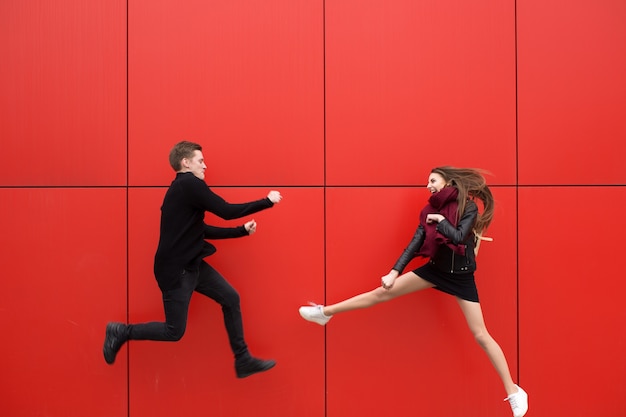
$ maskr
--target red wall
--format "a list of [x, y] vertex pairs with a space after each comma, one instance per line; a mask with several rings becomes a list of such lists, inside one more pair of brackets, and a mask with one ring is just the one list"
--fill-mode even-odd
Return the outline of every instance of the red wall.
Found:
[[[626, 3], [620, 0], [543, 1], [282, 0], [210, 2], [199, 0], [79, 0], [37, 1], [5, 0], [0, 3], [0, 138], [3, 152], [0, 167], [0, 262], [4, 265], [0, 325], [4, 329], [0, 357], [0, 416], [103, 417], [185, 416], [336, 417], [383, 415], [403, 416], [511, 415], [499, 378], [472, 337], [454, 299], [431, 289], [384, 305], [335, 317], [326, 329], [301, 321], [296, 307], [309, 301], [334, 302], [376, 286], [410, 239], [427, 196], [424, 186], [430, 168], [443, 164], [486, 168], [497, 203], [496, 219], [488, 234], [496, 239], [481, 249], [477, 281], [488, 327], [507, 355], [514, 377], [530, 394], [530, 416], [622, 416], [626, 311], [621, 302], [624, 283], [619, 252], [625, 221], [620, 215], [626, 206], [625, 129], [626, 91]], [[271, 189], [280, 189], [285, 199], [273, 209], [256, 214], [259, 232], [250, 238], [216, 242], [219, 250], [210, 260], [240, 291], [247, 339], [253, 354], [279, 361], [274, 370], [242, 380], [236, 379], [218, 304], [194, 295], [186, 335], [179, 343], [133, 342], [123, 348], [114, 366], [105, 365], [101, 352], [105, 322], [162, 320], [161, 298], [152, 273], [152, 260], [158, 237], [159, 206], [173, 174], [167, 163], [168, 148], [182, 138], [201, 142], [208, 160], [207, 183], [232, 202], [262, 197]], [[246, 220], [228, 222], [207, 216], [215, 224], [239, 224]]]

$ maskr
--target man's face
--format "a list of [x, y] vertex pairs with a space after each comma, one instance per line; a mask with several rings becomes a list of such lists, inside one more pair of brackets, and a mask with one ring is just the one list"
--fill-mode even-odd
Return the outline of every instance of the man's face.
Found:
[[192, 172], [194, 176], [200, 179], [204, 180], [206, 167], [203, 155], [201, 151], [195, 150], [193, 157], [189, 158], [183, 158], [182, 163], [183, 168], [181, 172]]

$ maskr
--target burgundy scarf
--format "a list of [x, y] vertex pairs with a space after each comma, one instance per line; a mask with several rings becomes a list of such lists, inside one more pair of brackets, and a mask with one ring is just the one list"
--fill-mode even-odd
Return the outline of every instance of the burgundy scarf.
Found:
[[434, 256], [439, 246], [444, 244], [451, 248], [454, 252], [460, 255], [465, 255], [465, 245], [456, 245], [443, 235], [436, 230], [438, 222], [426, 223], [427, 215], [436, 213], [443, 215], [455, 228], [457, 225], [457, 216], [458, 204], [456, 200], [458, 193], [457, 187], [449, 187], [445, 187], [430, 197], [428, 203], [420, 213], [420, 224], [425, 228], [425, 239], [418, 253], [419, 255], [429, 257]]

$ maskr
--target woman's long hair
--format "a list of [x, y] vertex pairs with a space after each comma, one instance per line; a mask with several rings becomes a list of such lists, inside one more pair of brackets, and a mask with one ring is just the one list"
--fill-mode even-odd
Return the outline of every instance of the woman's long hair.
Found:
[[490, 224], [493, 218], [494, 210], [494, 199], [483, 175], [486, 171], [480, 169], [470, 168], [459, 168], [448, 166], [433, 168], [431, 173], [436, 173], [442, 176], [445, 181], [458, 189], [458, 195], [457, 199], [458, 205], [458, 218], [462, 216], [466, 207], [467, 198], [477, 198], [481, 200], [483, 204], [483, 212], [478, 215], [474, 229], [476, 233], [481, 234]]

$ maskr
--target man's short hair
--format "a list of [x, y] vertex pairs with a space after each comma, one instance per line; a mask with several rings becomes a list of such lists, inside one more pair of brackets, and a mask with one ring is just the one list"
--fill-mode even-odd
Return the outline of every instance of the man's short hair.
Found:
[[186, 158], [191, 159], [194, 155], [195, 151], [202, 151], [202, 147], [199, 144], [187, 141], [181, 141], [175, 145], [171, 150], [169, 156], [169, 162], [173, 169], [177, 172], [182, 169], [182, 159]]

